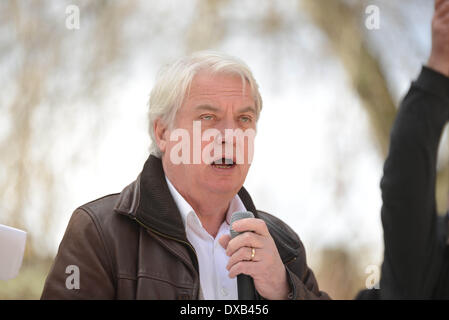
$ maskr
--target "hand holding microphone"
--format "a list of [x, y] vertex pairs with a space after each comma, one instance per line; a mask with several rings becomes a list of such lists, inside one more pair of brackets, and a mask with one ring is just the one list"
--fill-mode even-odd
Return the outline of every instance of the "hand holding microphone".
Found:
[[[287, 280], [287, 275], [285, 267], [280, 257], [276, 246], [264, 221], [260, 219], [252, 218], [252, 213], [244, 212], [233, 213], [233, 218], [231, 218], [231, 234], [235, 232], [235, 236], [231, 238], [231, 235], [224, 235], [219, 240], [221, 244], [230, 258], [226, 268], [229, 272], [229, 277], [233, 278], [241, 274], [250, 276], [254, 282], [254, 286], [260, 295], [267, 299], [286, 299], [290, 289]], [[244, 297], [240, 297], [242, 284], [247, 289], [249, 278], [243, 277], [244, 280], [238, 280], [239, 290], [239, 299], [251, 299], [247, 297], [252, 293], [243, 288]]]

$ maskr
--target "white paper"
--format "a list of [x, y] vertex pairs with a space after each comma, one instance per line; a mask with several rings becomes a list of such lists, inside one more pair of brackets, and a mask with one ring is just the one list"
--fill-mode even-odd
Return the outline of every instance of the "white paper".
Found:
[[17, 276], [19, 272], [21, 266], [25, 248], [26, 240], [26, 232], [21, 230], [0, 224], [0, 280], [8, 280], [13, 278]]

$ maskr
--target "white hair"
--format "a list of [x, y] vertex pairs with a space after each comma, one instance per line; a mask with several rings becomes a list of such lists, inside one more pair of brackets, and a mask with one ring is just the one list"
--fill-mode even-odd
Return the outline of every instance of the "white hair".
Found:
[[150, 153], [160, 158], [162, 154], [156, 142], [154, 131], [154, 123], [157, 119], [161, 119], [168, 127], [169, 129], [173, 129], [175, 117], [189, 89], [194, 76], [200, 71], [204, 70], [216, 74], [227, 74], [238, 75], [242, 78], [243, 86], [248, 82], [255, 102], [257, 120], [262, 108], [262, 102], [257, 83], [247, 65], [239, 59], [222, 53], [211, 51], [199, 51], [191, 55], [177, 60], [161, 69], [151, 92], [149, 100], [149, 131], [151, 139]]

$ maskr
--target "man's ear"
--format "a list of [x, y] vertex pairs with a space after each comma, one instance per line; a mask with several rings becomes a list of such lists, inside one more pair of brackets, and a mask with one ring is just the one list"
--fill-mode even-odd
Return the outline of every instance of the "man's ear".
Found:
[[162, 153], [165, 153], [167, 147], [168, 141], [168, 132], [166, 124], [159, 118], [154, 121], [154, 123], [153, 128], [156, 141], [156, 143]]

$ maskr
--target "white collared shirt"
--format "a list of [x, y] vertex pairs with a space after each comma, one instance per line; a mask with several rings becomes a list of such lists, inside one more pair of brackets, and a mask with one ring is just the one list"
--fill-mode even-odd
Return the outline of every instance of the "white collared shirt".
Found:
[[224, 234], [230, 234], [230, 227], [229, 223], [232, 213], [240, 211], [247, 211], [238, 194], [231, 200], [225, 221], [221, 225], [215, 239], [204, 229], [200, 220], [188, 202], [187, 202], [166, 177], [166, 180], [171, 194], [180, 212], [186, 231], [187, 238], [194, 248], [198, 259], [201, 291], [200, 298], [208, 300], [238, 300], [237, 278], [231, 279], [226, 268], [229, 258], [226, 254], [224, 249], [219, 243], [219, 238]]

